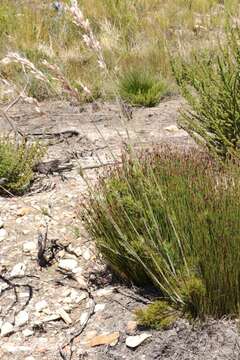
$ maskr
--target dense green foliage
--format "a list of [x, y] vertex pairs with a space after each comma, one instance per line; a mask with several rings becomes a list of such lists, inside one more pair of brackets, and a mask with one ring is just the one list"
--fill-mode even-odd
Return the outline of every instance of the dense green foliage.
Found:
[[240, 52], [239, 48], [240, 34], [240, 30], [226, 30], [227, 39], [224, 39], [220, 45], [220, 39], [217, 53], [212, 52], [214, 51], [196, 52], [190, 61], [183, 60], [173, 62], [173, 68], [177, 82], [183, 95], [191, 107], [182, 112], [182, 117], [180, 121], [181, 126], [192, 136], [197, 140], [207, 145], [210, 150], [225, 159], [228, 155], [232, 155], [239, 151], [240, 143], [240, 79], [239, 75], [240, 69]]
[[159, 289], [162, 296], [173, 304], [178, 304], [184, 312], [189, 312], [194, 316], [237, 314], [239, 310], [240, 292], [239, 286], [240, 270], [240, 239], [239, 235], [240, 221], [240, 209], [239, 205], [240, 187], [238, 165], [228, 164], [223, 168], [208, 155], [194, 151], [179, 153], [166, 148], [152, 153], [144, 153], [137, 157], [133, 155], [124, 155], [123, 165], [112, 170], [100, 181], [97, 196], [96, 189], [86, 204], [83, 218], [89, 232], [96, 241], [97, 245], [110, 267], [120, 276], [141, 286], [151, 283]]
[[29, 144], [24, 141], [17, 141], [13, 139], [7, 138], [0, 138], [0, 178], [3, 183], [0, 190], [1, 193], [6, 195], [6, 190], [12, 193], [21, 193], [26, 190], [29, 186], [33, 178], [33, 169], [34, 165], [38, 162], [43, 155], [44, 151], [42, 147], [38, 144]]

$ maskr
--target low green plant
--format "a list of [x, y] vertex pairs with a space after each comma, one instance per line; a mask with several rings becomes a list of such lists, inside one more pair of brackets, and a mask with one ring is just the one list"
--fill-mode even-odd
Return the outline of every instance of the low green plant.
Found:
[[33, 168], [36, 163], [40, 160], [44, 153], [44, 148], [37, 143], [30, 144], [23, 140], [16, 140], [12, 138], [2, 137], [0, 140], [0, 178], [3, 183], [1, 187], [0, 192], [3, 194], [7, 192], [16, 193], [21, 193], [25, 191], [29, 186], [33, 178]]
[[158, 80], [154, 78], [151, 74], [142, 69], [143, 70], [132, 70], [122, 75], [119, 82], [119, 93], [122, 99], [128, 102], [133, 105], [138, 106], [146, 106], [151, 107], [157, 105], [163, 96], [167, 95], [168, 89], [166, 83], [162, 80]]
[[182, 113], [180, 121], [180, 126], [184, 129], [199, 142], [207, 146], [213, 152], [225, 160], [228, 156], [239, 155], [240, 139], [240, 95], [239, 91], [240, 81], [239, 75], [240, 67], [240, 53], [239, 49], [240, 33], [239, 29], [231, 30], [227, 28], [224, 39], [219, 40], [218, 45], [214, 51], [205, 51], [204, 53], [200, 51], [194, 53], [190, 60], [182, 59], [174, 60], [172, 64], [174, 73], [182, 94], [187, 101], [189, 106]]
[[124, 154], [121, 166], [117, 166], [102, 177], [97, 188], [95, 187], [85, 205], [83, 220], [89, 232], [107, 263], [117, 275], [140, 286], [152, 285], [159, 289], [161, 296], [169, 303], [194, 317], [202, 317], [209, 315], [218, 317], [226, 314], [237, 315], [239, 311], [240, 291], [239, 287], [240, 269], [240, 239], [239, 235], [240, 221], [240, 209], [239, 205], [240, 187], [238, 163], [230, 163], [221, 165], [208, 155], [197, 151], [178, 152], [168, 148], [138, 155]]

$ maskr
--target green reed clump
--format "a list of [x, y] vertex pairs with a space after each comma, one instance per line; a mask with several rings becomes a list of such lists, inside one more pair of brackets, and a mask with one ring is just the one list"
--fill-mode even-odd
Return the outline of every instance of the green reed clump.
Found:
[[177, 152], [167, 148], [150, 152], [144, 152], [137, 156], [124, 154], [122, 165], [117, 166], [100, 179], [97, 189], [91, 192], [83, 213], [83, 219], [88, 230], [107, 263], [117, 275], [140, 286], [152, 285], [159, 289], [161, 296], [170, 303], [195, 317], [210, 315], [218, 317], [226, 314], [237, 315], [239, 310], [240, 290], [239, 286], [240, 272], [240, 210], [239, 203], [240, 189], [238, 164], [229, 163], [222, 167], [207, 154], [196, 151]]

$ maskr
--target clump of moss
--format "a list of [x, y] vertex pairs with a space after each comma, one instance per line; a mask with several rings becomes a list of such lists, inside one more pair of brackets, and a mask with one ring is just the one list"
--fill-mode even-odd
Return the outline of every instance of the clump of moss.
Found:
[[182, 298], [184, 302], [184, 312], [187, 312], [191, 317], [195, 318], [201, 316], [203, 316], [203, 304], [206, 294], [206, 289], [204, 285], [202, 280], [194, 276], [192, 276], [184, 282], [184, 284], [181, 290], [182, 290]]
[[159, 300], [158, 300], [153, 303], [149, 305], [145, 308], [141, 308], [136, 310], [135, 313], [138, 324], [142, 326], [157, 330], [166, 329], [170, 327], [177, 320], [178, 314], [176, 310], [172, 307], [165, 301]]

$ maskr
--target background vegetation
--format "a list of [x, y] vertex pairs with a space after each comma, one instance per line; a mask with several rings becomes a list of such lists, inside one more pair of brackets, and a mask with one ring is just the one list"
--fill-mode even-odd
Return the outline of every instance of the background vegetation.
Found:
[[[59, 66], [65, 76], [81, 93], [83, 100], [88, 100], [86, 95], [81, 91], [80, 81], [89, 87], [95, 97], [102, 96], [112, 97], [114, 89], [118, 86], [118, 79], [131, 69], [139, 69], [140, 74], [147, 70], [154, 77], [172, 81], [171, 70], [166, 42], [171, 49], [178, 49], [183, 42], [186, 48], [212, 47], [213, 39], [212, 35], [221, 31], [224, 25], [224, 14], [233, 14], [235, 18], [239, 12], [238, 0], [227, 0], [223, 6], [222, 1], [212, 0], [178, 0], [174, 1], [156, 0], [79, 0], [79, 4], [85, 15], [90, 21], [94, 32], [101, 44], [108, 67], [112, 75], [110, 80], [101, 75], [96, 67], [96, 55], [85, 46], [79, 30], [62, 10], [57, 11], [53, 6], [53, 1], [42, 1], [34, 0], [24, 1], [6, 0], [0, 4], [0, 56], [4, 56], [8, 51], [16, 51], [30, 60], [40, 69], [42, 69], [42, 60], [46, 60]], [[60, 96], [46, 86], [30, 78], [30, 94], [42, 100], [51, 96]], [[25, 81], [18, 66], [14, 67], [12, 65], [1, 69], [3, 75], [18, 82]]]

